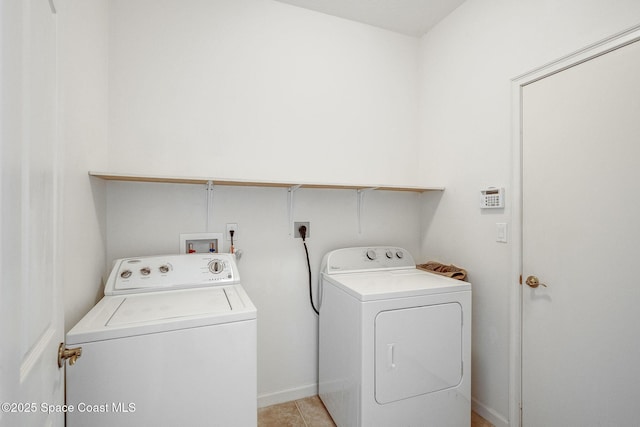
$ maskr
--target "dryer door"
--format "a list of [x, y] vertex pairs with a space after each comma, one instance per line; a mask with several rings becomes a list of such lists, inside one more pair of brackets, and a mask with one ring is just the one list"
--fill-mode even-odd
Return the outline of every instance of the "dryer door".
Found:
[[380, 405], [457, 386], [462, 379], [462, 307], [457, 302], [393, 310], [380, 312], [376, 317], [375, 324], [375, 399]]

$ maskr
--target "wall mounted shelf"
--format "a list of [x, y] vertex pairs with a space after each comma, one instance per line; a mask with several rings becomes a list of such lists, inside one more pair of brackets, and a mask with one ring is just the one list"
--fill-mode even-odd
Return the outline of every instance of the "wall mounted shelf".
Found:
[[310, 183], [271, 181], [258, 181], [226, 179], [199, 177], [186, 177], [164, 176], [144, 175], [113, 173], [98, 172], [90, 171], [88, 175], [106, 180], [138, 182], [175, 183], [182, 184], [212, 184], [216, 186], [276, 187], [283, 188], [293, 188], [341, 189], [364, 190], [372, 189], [376, 190], [395, 191], [416, 192], [421, 193], [429, 191], [443, 191], [444, 187], [424, 187], [402, 186], [376, 185], [334, 184]]
[[161, 176], [95, 172], [89, 171], [90, 176], [106, 180], [137, 182], [188, 184], [199, 184], [206, 185], [207, 193], [207, 231], [210, 231], [210, 221], [213, 210], [213, 187], [219, 186], [266, 187], [287, 189], [287, 199], [288, 221], [290, 225], [289, 234], [293, 236], [294, 232], [293, 228], [294, 220], [294, 192], [301, 188], [323, 189], [356, 190], [357, 204], [358, 233], [361, 233], [361, 223], [363, 199], [365, 194], [373, 190], [422, 193], [430, 191], [443, 191], [444, 187], [424, 187], [402, 186], [374, 185], [334, 184], [308, 183], [272, 181], [262, 181], [236, 180], [213, 178]]

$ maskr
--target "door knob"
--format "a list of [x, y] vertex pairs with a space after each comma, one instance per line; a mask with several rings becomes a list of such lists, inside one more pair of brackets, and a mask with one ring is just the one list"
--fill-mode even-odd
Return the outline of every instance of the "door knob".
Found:
[[60, 343], [58, 351], [58, 365], [60, 369], [63, 366], [66, 359], [69, 359], [69, 365], [74, 365], [77, 360], [82, 354], [82, 348], [80, 347], [75, 348], [71, 349], [67, 349], [64, 344], [65, 343]]
[[543, 283], [540, 283], [538, 278], [535, 276], [528, 276], [526, 280], [526, 284], [530, 287], [532, 288], [536, 288], [540, 286], [547, 287], [547, 285]]

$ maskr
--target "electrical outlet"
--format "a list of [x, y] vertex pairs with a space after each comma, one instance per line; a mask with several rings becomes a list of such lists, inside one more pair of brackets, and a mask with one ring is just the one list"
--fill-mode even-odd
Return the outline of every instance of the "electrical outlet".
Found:
[[306, 229], [306, 235], [305, 239], [310, 237], [310, 222], [294, 222], [294, 238], [302, 238], [302, 237], [299, 230], [301, 226], [305, 225]]
[[234, 234], [233, 239], [235, 243], [238, 239], [238, 224], [236, 223], [227, 223], [226, 226], [226, 240], [229, 241], [231, 240], [231, 230], [233, 230]]

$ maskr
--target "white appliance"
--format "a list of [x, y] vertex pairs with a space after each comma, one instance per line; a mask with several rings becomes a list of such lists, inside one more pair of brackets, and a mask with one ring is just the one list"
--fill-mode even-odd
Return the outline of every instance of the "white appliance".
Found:
[[257, 364], [256, 309], [242, 287], [233, 254], [215, 253], [117, 259], [105, 287], [105, 295], [98, 303], [66, 336], [66, 347], [82, 347], [82, 353], [75, 364], [66, 368], [67, 426], [199, 426], [244, 427], [257, 425]]
[[471, 284], [417, 269], [409, 252], [398, 247], [341, 248], [324, 255], [321, 271], [321, 300], [319, 334], [319, 395], [338, 427], [446, 426], [457, 427], [470, 425], [471, 315]]

